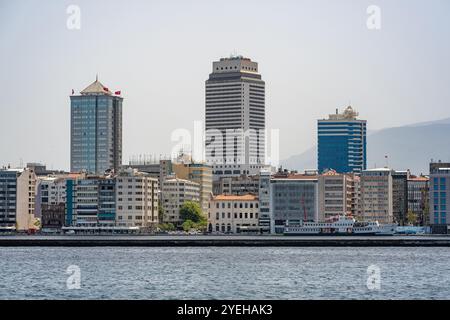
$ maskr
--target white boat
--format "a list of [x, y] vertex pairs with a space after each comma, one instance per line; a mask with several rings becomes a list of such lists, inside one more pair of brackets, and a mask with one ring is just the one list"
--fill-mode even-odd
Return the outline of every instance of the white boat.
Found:
[[330, 219], [329, 221], [323, 222], [301, 222], [297, 224], [293, 224], [287, 223], [284, 229], [284, 234], [287, 235], [303, 236], [312, 235], [310, 236], [319, 235], [340, 235], [361, 236], [388, 235], [392, 235], [395, 233], [397, 225], [393, 224], [381, 225], [377, 221], [357, 222], [353, 217], [339, 216]]

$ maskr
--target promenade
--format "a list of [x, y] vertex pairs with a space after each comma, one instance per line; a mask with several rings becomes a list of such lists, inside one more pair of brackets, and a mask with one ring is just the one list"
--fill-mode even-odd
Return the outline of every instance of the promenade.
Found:
[[450, 247], [450, 236], [393, 236], [363, 237], [355, 236], [339, 237], [329, 236], [325, 237], [321, 236], [313, 237], [267, 236], [143, 236], [137, 235], [135, 236], [0, 236], [0, 247], [28, 247], [32, 246], [41, 247], [154, 247]]

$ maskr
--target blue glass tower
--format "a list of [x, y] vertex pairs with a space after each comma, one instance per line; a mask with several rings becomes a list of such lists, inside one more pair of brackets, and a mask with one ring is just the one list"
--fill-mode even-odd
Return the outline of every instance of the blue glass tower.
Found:
[[76, 172], [85, 171], [89, 173], [103, 174], [106, 170], [113, 169], [117, 172], [122, 163], [122, 104], [123, 98], [119, 96], [120, 92], [115, 92], [119, 95], [114, 95], [97, 80], [81, 92], [80, 95], [73, 95], [70, 97], [71, 101], [71, 171]]
[[330, 169], [333, 169], [340, 173], [350, 173], [352, 172], [359, 173], [366, 169], [366, 120], [360, 120], [356, 118], [359, 115], [349, 105], [341, 115], [336, 109], [336, 114], [329, 115], [329, 119], [318, 120], [318, 169], [320, 173]]

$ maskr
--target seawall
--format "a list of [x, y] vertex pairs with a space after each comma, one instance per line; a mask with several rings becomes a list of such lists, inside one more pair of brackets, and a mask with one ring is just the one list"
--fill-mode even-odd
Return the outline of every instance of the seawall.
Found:
[[25, 236], [23, 237], [0, 237], [0, 247], [28, 247], [32, 246], [41, 247], [450, 247], [450, 237], [369, 237], [365, 238], [361, 237], [271, 237], [270, 236], [252, 237], [190, 236], [173, 237], [169, 236], [153, 236], [115, 237], [89, 236], [45, 237]]

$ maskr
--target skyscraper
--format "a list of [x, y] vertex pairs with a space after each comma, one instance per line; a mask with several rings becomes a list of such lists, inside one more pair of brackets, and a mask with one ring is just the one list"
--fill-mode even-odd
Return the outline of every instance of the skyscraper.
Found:
[[318, 168], [319, 172], [332, 169], [339, 173], [361, 172], [366, 169], [366, 120], [361, 120], [357, 119], [358, 113], [353, 110], [349, 105], [341, 115], [336, 109], [336, 114], [330, 114], [328, 119], [318, 120]]
[[242, 174], [257, 174], [265, 163], [265, 83], [258, 72], [258, 64], [241, 56], [224, 58], [213, 63], [213, 70], [206, 82], [206, 115], [205, 119], [206, 141], [206, 160], [208, 164], [213, 166], [213, 175], [218, 176], [238, 176]]
[[71, 101], [71, 172], [78, 172], [84, 170], [90, 173], [95, 173], [102, 174], [109, 169], [114, 169], [117, 173], [122, 161], [122, 106], [123, 98], [119, 96], [120, 92], [113, 93], [97, 80], [80, 92], [80, 95], [73, 95], [70, 97]]

